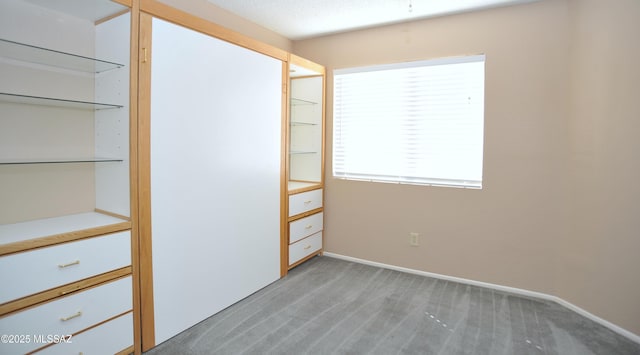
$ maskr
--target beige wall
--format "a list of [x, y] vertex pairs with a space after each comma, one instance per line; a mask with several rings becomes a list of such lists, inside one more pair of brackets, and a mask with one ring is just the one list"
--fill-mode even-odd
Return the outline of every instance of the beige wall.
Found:
[[[640, 264], [639, 219], [639, 140], [631, 135], [640, 131], [638, 79], [638, 0], [604, 2], [597, 0], [545, 0], [535, 3], [444, 17], [294, 42], [294, 52], [328, 67], [327, 108], [327, 161], [325, 207], [326, 251], [390, 264], [557, 295], [635, 333], [640, 335]], [[331, 69], [354, 66], [479, 53], [486, 53], [486, 92], [483, 190], [382, 184], [338, 180], [331, 178], [332, 94]], [[408, 246], [408, 232], [420, 232], [420, 247]]]
[[291, 51], [292, 47], [292, 41], [287, 38], [245, 19], [238, 16], [211, 3], [206, 0], [158, 0], [161, 2], [176, 8], [212, 22], [229, 29], [286, 51]]
[[570, 232], [563, 244], [563, 261], [558, 273], [557, 295], [640, 335], [640, 136], [640, 20], [640, 1], [630, 0], [601, 1], [597, 0], [570, 0], [572, 50], [570, 63], [572, 68], [571, 93], [572, 116], [570, 121], [571, 141], [569, 161], [572, 199], [572, 223]]

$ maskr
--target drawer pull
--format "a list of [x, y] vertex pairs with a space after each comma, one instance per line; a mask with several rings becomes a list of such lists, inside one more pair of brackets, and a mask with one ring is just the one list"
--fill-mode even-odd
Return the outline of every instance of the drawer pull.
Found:
[[313, 200], [308, 200], [303, 202], [305, 203], [303, 204], [307, 205], [311, 203], [312, 201]]
[[307, 250], [311, 248], [311, 245], [307, 245], [309, 246], [304, 247], [304, 250]]
[[61, 269], [75, 265], [76, 265], [80, 264], [80, 260], [76, 260], [74, 261], [69, 263], [63, 264], [58, 264], [58, 267]]
[[83, 314], [81, 313], [83, 312], [79, 311], [78, 312], [72, 315], [65, 317], [60, 318], [60, 320], [64, 322], [64, 321], [68, 321], [75, 318], [79, 317]]
[[312, 228], [314, 226], [310, 224], [306, 226], [305, 225], [305, 229], [307, 229], [307, 230]]

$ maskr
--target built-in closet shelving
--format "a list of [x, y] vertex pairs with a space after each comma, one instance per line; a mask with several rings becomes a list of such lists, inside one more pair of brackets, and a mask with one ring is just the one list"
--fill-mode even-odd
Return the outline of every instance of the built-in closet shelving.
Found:
[[[23, 339], [0, 342], [0, 353], [92, 353], [98, 350], [109, 353], [134, 352], [133, 281], [130, 160], [130, 65], [131, 17], [129, 8], [109, 0], [50, 2], [8, 0], [0, 4], [0, 117], [0, 283], [7, 286], [0, 291], [0, 333], [22, 335]], [[73, 342], [55, 341], [35, 337], [49, 334], [67, 335]]]
[[285, 275], [292, 268], [323, 251], [323, 210], [324, 132], [324, 94], [325, 70], [322, 66], [291, 54], [289, 60], [289, 68], [287, 138], [288, 143], [287, 150], [287, 230], [286, 237], [282, 242], [282, 258], [281, 273]]
[[[0, 52], [5, 61], [24, 66], [33, 65], [39, 65], [39, 68], [45, 70], [61, 68], [72, 72], [96, 74], [124, 67], [125, 65], [50, 49], [0, 38]], [[124, 105], [74, 100], [66, 98], [37, 96], [15, 93], [0, 92], [0, 102], [28, 105], [35, 105], [92, 111], [110, 109], [122, 109]], [[44, 159], [35, 158], [25, 159], [0, 159], [0, 165], [19, 164], [80, 163], [117, 162], [122, 162], [123, 158], [89, 157], [77, 157], [61, 159], [50, 158]]]
[[[25, 81], [34, 82], [29, 85], [17, 85], [16, 91], [8, 92], [12, 84], [4, 84], [0, 93], [0, 102], [4, 115], [2, 126], [6, 135], [25, 135], [24, 141], [17, 138], [3, 145], [4, 154], [0, 157], [0, 165], [51, 165], [63, 163], [70, 164], [122, 164], [128, 162], [128, 147], [122, 147], [124, 142], [128, 144], [128, 121], [127, 102], [99, 102], [95, 100], [79, 99], [71, 95], [64, 95], [65, 89], [59, 90], [54, 83], [47, 83], [49, 73], [52, 77], [66, 76], [72, 81], [78, 77], [77, 91], [95, 91], [93, 97], [100, 96], [98, 82], [121, 81], [128, 78], [127, 64], [104, 60], [28, 43], [0, 38], [0, 56], [4, 70], [23, 73]], [[9, 221], [3, 220], [0, 226], [0, 253], [6, 244], [93, 228], [119, 224], [128, 220], [127, 213], [104, 213], [95, 209], [78, 213], [60, 214], [54, 207], [41, 215], [28, 215], [30, 207], [27, 201], [12, 201], [12, 207], [5, 201], [3, 208], [23, 208], [24, 214]], [[29, 135], [46, 135], [49, 128], [58, 124], [58, 129], [64, 130], [71, 120], [85, 120], [92, 132], [82, 132], [94, 136], [95, 147], [81, 147], [76, 154], [71, 150], [85, 141], [80, 143], [59, 141], [67, 138], [73, 140], [73, 135], [62, 136], [60, 140], [54, 142], [52, 149], [36, 139], [30, 139]], [[102, 134], [98, 129], [99, 121], [111, 120], [126, 120], [117, 127], [108, 127], [109, 131], [125, 128], [112, 134], [123, 137], [120, 142], [112, 143], [119, 146], [119, 154], [111, 156], [98, 155], [100, 141], [95, 136]], [[7, 11], [16, 10], [24, 16], [24, 12], [31, 10], [36, 11], [40, 7], [29, 4], [20, 5], [20, 1], [14, 1], [14, 8], [7, 4]], [[36, 175], [43, 175], [47, 167], [33, 171], [34, 184], [47, 184], [46, 178], [38, 179]], [[6, 176], [13, 174], [30, 174], [19, 168], [4, 167], [2, 173]], [[123, 90], [118, 95], [122, 101], [128, 100], [128, 81], [115, 90]], [[31, 132], [23, 127], [14, 128], [12, 120], [29, 121]], [[118, 202], [124, 212], [128, 210], [129, 201], [128, 194], [120, 194], [126, 197]], [[97, 112], [106, 110], [121, 111], [113, 115], [98, 116]], [[47, 96], [30, 92], [44, 92], [39, 86], [51, 87]], [[108, 72], [126, 70], [110, 80]], [[11, 187], [29, 189], [29, 183]], [[54, 150], [65, 150], [64, 154], [52, 155]], [[69, 186], [68, 194], [74, 194], [74, 186]], [[129, 167], [119, 167], [119, 171], [126, 171]], [[119, 179], [128, 182], [128, 175]], [[111, 5], [115, 8], [124, 9], [119, 5]], [[96, 174], [94, 166], [90, 175]], [[5, 33], [10, 33], [12, 29], [5, 29]], [[78, 111], [86, 112], [78, 115]]]

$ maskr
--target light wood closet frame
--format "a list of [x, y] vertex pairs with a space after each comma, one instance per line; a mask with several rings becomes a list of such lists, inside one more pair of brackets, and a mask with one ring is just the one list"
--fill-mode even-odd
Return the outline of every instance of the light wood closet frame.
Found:
[[139, 144], [138, 139], [138, 92], [139, 88], [138, 83], [138, 65], [139, 61], [138, 54], [139, 43], [138, 41], [139, 19], [139, 0], [113, 0], [113, 1], [129, 7], [131, 15], [130, 58], [130, 98], [129, 102], [130, 116], [130, 144], [129, 148], [130, 156], [130, 198], [131, 236], [133, 295], [133, 318], [134, 346], [133, 350], [134, 354], [142, 354], [141, 341], [141, 332], [142, 326], [140, 289], [139, 284], [141, 279], [140, 266], [140, 248], [138, 211], [139, 207], [138, 193], [138, 182], [139, 160], [138, 148]]
[[[320, 182], [312, 186], [301, 188], [290, 192], [287, 185], [287, 192], [283, 202], [285, 204], [283, 237], [281, 241], [281, 277], [285, 277], [290, 269], [303, 263], [313, 257], [322, 254], [324, 248], [317, 253], [312, 254], [289, 266], [289, 222], [301, 217], [302, 216], [288, 217], [289, 205], [289, 195], [293, 193], [299, 193], [314, 190], [319, 188], [324, 189], [325, 164], [324, 153], [324, 147], [326, 126], [326, 115], [324, 102], [326, 102], [326, 71], [325, 67], [321, 65], [291, 53], [287, 56], [289, 65], [295, 65], [309, 69], [317, 74], [311, 75], [310, 77], [322, 76], [322, 125], [321, 129], [322, 135], [322, 151], [320, 177]], [[291, 114], [291, 90], [286, 90], [285, 107], [287, 119], [284, 126], [284, 131], [286, 135], [285, 141], [289, 142], [291, 134], [291, 128], [289, 124], [289, 118]], [[284, 154], [285, 169], [285, 183], [288, 184], [291, 159], [290, 154]], [[321, 208], [305, 213], [303, 217], [322, 212], [324, 208]], [[286, 70], [286, 86], [290, 85], [291, 79], [289, 70]]]
[[[154, 0], [140, 0], [138, 9], [135, 3], [133, 8], [139, 11], [139, 20], [136, 24], [139, 35], [135, 50], [137, 61], [135, 69], [138, 71], [137, 106], [138, 121], [135, 131], [138, 147], [136, 151], [138, 171], [136, 173], [138, 202], [137, 200], [139, 247], [138, 266], [135, 271], [139, 276], [139, 286], [135, 294], [137, 304], [140, 310], [139, 334], [135, 338], [141, 340], [140, 346], [136, 348], [136, 352], [149, 350], [155, 346], [154, 311], [151, 226], [151, 196], [150, 137], [151, 100], [150, 85], [151, 73], [150, 62], [151, 52], [152, 18], [158, 18], [202, 33], [274, 58], [282, 61], [282, 96], [281, 161], [286, 161], [286, 115], [288, 104], [286, 95], [288, 83], [288, 65], [289, 54], [285, 51], [253, 39]], [[280, 221], [281, 247], [286, 237], [287, 222], [286, 217], [287, 190], [285, 164], [281, 165]]]
[[[40, 305], [53, 299], [58, 296], [72, 293], [81, 290], [86, 290], [131, 275], [133, 280], [133, 346], [121, 352], [141, 354], [141, 344], [139, 340], [141, 337], [140, 288], [135, 286], [140, 282], [140, 253], [138, 231], [138, 220], [136, 211], [138, 211], [138, 123], [136, 119], [138, 115], [138, 58], [139, 0], [111, 0], [114, 2], [129, 8], [113, 15], [95, 21], [96, 25], [102, 23], [126, 13], [130, 11], [130, 32], [129, 117], [129, 157], [130, 217], [123, 216], [97, 209], [95, 211], [106, 215], [110, 215], [128, 221], [120, 223], [52, 235], [35, 239], [16, 242], [3, 245], [0, 249], [0, 256], [73, 242], [111, 233], [130, 230], [131, 252], [131, 265], [120, 269], [57, 287], [4, 304], [0, 308], [0, 314], [6, 315]], [[53, 345], [50, 344], [37, 350]]]

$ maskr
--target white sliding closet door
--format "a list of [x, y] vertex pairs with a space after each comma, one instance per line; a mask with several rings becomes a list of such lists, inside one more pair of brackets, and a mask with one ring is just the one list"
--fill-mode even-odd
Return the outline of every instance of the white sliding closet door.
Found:
[[256, 291], [279, 278], [281, 117], [282, 67], [281, 61], [161, 20], [154, 19], [152, 38], [151, 115], [151, 191], [153, 274], [156, 343], [160, 343]]

